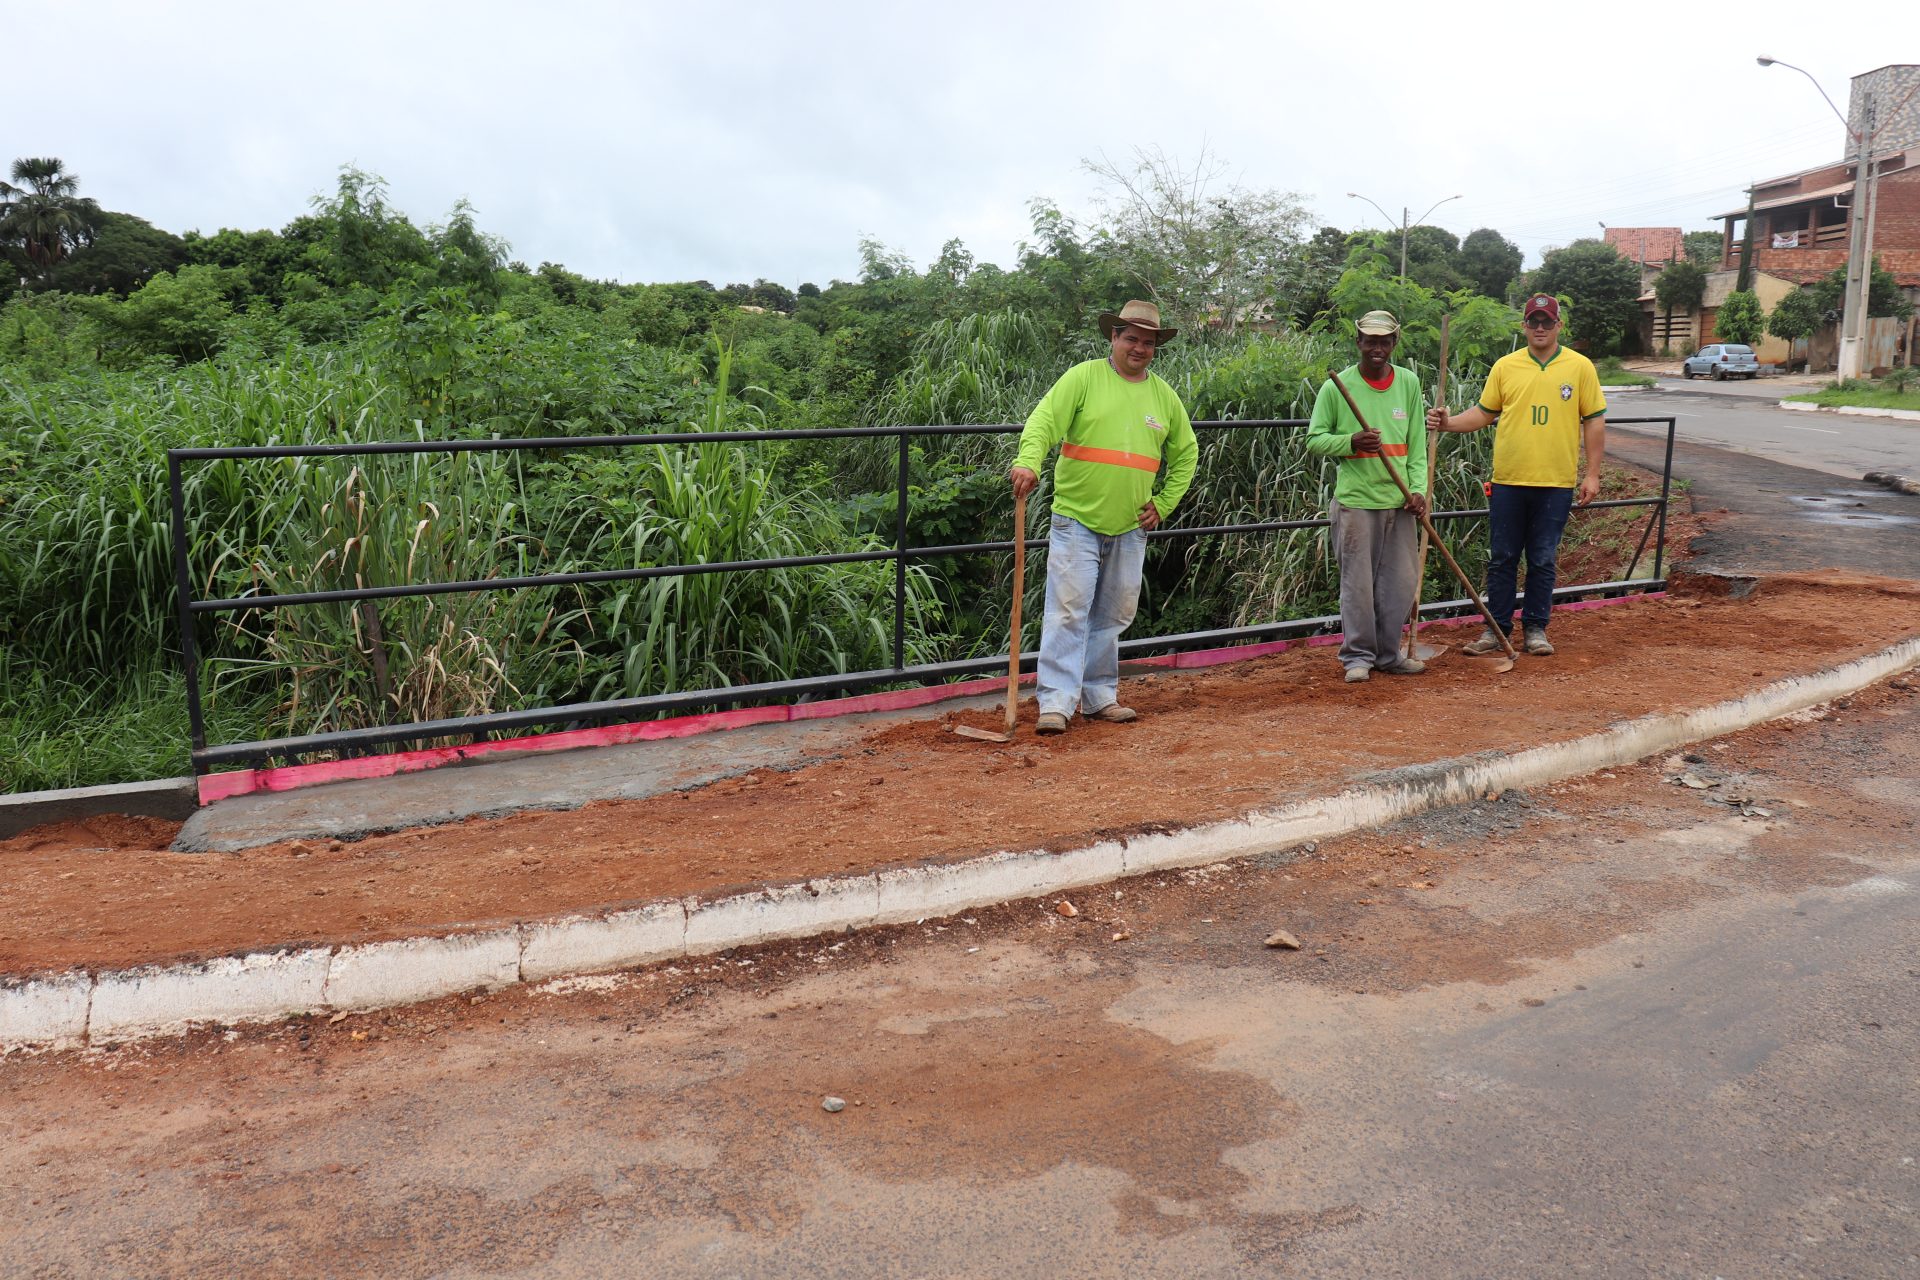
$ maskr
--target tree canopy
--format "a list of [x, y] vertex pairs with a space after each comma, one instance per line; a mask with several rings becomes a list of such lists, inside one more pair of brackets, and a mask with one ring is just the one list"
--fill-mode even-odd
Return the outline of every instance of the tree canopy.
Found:
[[1756, 294], [1750, 291], [1735, 291], [1730, 293], [1718, 309], [1715, 319], [1715, 330], [1722, 342], [1752, 345], [1760, 338], [1764, 330], [1763, 312]]
[[1526, 293], [1545, 292], [1561, 297], [1566, 306], [1566, 334], [1570, 342], [1590, 348], [1593, 354], [1603, 355], [1618, 352], [1639, 317], [1640, 272], [1611, 246], [1597, 239], [1584, 239], [1546, 254], [1540, 267], [1527, 276]]

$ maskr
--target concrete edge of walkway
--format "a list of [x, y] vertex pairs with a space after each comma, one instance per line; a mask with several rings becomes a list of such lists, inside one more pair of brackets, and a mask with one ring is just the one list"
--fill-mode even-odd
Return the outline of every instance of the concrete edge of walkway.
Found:
[[1866, 406], [1826, 406], [1807, 401], [1783, 400], [1778, 401], [1779, 408], [1793, 411], [1830, 413], [1843, 415], [1885, 418], [1908, 421], [1920, 421], [1920, 411], [1894, 409]]
[[196, 781], [193, 777], [176, 778], [0, 795], [0, 839], [10, 838], [38, 825], [53, 822], [77, 821], [111, 814], [159, 818], [183, 822], [198, 808]]
[[1819, 705], [1920, 664], [1920, 636], [1833, 668], [1775, 682], [1740, 698], [1694, 710], [1638, 717], [1581, 737], [1510, 753], [1490, 752], [1389, 771], [1343, 791], [1188, 829], [1106, 841], [1062, 853], [1009, 850], [950, 864], [901, 866], [868, 874], [806, 881], [716, 898], [693, 896], [626, 909], [369, 944], [286, 948], [185, 963], [0, 978], [0, 1051], [105, 1045], [184, 1031], [195, 1025], [269, 1021], [299, 1013], [356, 1012], [423, 1001], [465, 991], [620, 970], [752, 944], [921, 920], [1144, 874], [1230, 860], [1333, 837], [1502, 790], [1538, 786], [1629, 762]]

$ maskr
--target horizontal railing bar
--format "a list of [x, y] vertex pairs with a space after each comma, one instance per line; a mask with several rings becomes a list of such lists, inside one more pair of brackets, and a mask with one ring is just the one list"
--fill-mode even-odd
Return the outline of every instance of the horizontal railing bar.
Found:
[[[899, 553], [890, 549], [821, 555], [522, 576], [428, 584], [341, 589], [317, 592], [220, 598], [190, 601], [190, 613], [213, 613], [303, 605], [627, 581], [722, 572], [777, 569], [894, 560]], [[1328, 526], [1327, 517], [1284, 521], [1159, 529], [1147, 534], [1153, 540], [1264, 532]], [[1011, 550], [1010, 541], [907, 548], [905, 554], [909, 560]], [[1658, 497], [1597, 501], [1581, 509], [1658, 505]], [[1430, 513], [1435, 522], [1485, 516], [1487, 508]], [[1028, 547], [1046, 547], [1046, 538], [1028, 539]]]
[[[168, 457], [186, 460], [353, 456], [410, 453], [499, 452], [641, 445], [678, 445], [816, 439], [890, 439], [906, 436], [1018, 433], [1023, 424], [961, 424], [957, 425], [913, 425], [855, 428], [792, 428], [757, 431], [681, 432], [631, 435], [513, 438], [480, 440], [396, 441], [329, 444], [169, 448]], [[1226, 420], [1194, 421], [1195, 430], [1304, 426], [1308, 419]]]

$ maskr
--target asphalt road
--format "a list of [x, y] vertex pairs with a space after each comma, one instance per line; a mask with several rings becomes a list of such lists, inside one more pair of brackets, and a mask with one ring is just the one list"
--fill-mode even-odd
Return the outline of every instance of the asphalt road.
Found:
[[1673, 415], [1677, 421], [1673, 472], [1698, 512], [1725, 512], [1693, 547], [1693, 571], [1730, 574], [1835, 568], [1920, 581], [1920, 498], [1859, 481], [1867, 471], [1920, 472], [1920, 424], [1802, 414], [1777, 408], [1778, 390], [1763, 382], [1712, 384], [1665, 380], [1657, 391], [1616, 393], [1609, 408], [1608, 454], [1658, 473], [1665, 449], [1665, 427], [1615, 425], [1614, 419]]
[[1694, 444], [1720, 447], [1853, 481], [1870, 471], [1912, 475], [1920, 472], [1920, 422], [1779, 409], [1779, 398], [1808, 388], [1779, 385], [1768, 379], [1719, 383], [1663, 377], [1656, 388], [1613, 393], [1609, 407], [1609, 417], [1671, 415], [1678, 418], [1680, 437]]

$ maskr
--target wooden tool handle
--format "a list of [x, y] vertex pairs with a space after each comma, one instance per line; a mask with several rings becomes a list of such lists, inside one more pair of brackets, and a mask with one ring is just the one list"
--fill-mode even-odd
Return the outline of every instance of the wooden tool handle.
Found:
[[1014, 503], [1014, 564], [1009, 665], [1006, 710], [1006, 730], [1010, 734], [1016, 729], [1018, 690], [1022, 641], [1022, 609], [1023, 605], [1026, 529], [1026, 494], [1016, 492]]

